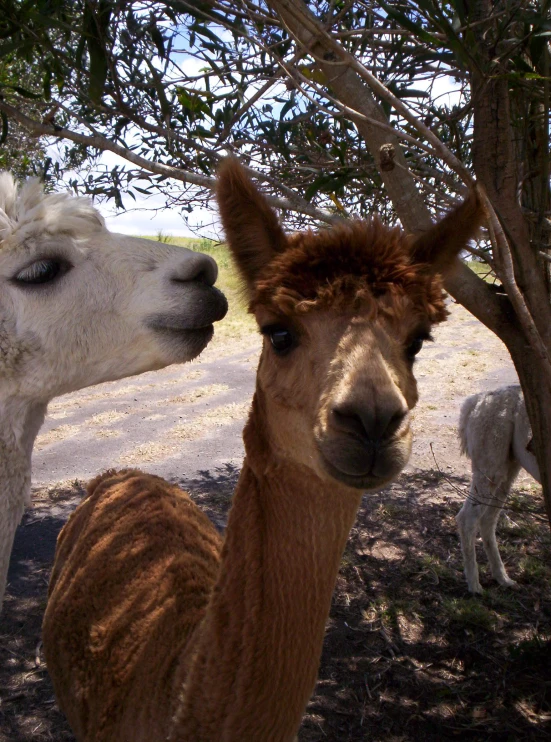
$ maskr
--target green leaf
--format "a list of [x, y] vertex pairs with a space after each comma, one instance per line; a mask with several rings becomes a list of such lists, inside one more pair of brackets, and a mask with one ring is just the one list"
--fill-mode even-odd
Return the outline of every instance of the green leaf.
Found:
[[323, 72], [319, 69], [310, 65], [299, 65], [298, 69], [302, 74], [305, 77], [309, 80], [315, 82], [319, 84], [325, 84], [327, 80]]
[[27, 99], [34, 100], [40, 100], [42, 95], [31, 92], [20, 86], [16, 85], [5, 84], [3, 86], [4, 88], [12, 90]]
[[442, 46], [442, 42], [436, 37], [431, 34], [422, 27], [414, 22], [406, 15], [382, 0], [380, 0], [380, 4], [390, 17], [395, 20], [404, 28], [412, 32], [416, 37], [425, 42], [437, 47]]
[[195, 21], [190, 27], [190, 31], [194, 32], [196, 34], [207, 38], [211, 40], [216, 46], [217, 49], [220, 45], [220, 37], [217, 35], [207, 27]]
[[45, 72], [43, 78], [43, 91], [44, 97], [47, 101], [51, 100], [51, 70], [48, 68]]
[[91, 40], [89, 40], [88, 46], [89, 60], [90, 58], [89, 71], [90, 76], [89, 83], [89, 96], [94, 103], [99, 103], [103, 95], [108, 72], [108, 65], [104, 49], [96, 44]]
[[430, 94], [424, 90], [420, 90], [412, 88], [403, 88], [401, 89], [397, 89], [395, 94], [399, 98], [430, 98]]
[[160, 58], [164, 59], [166, 58], [166, 54], [163, 35], [159, 30], [154, 21], [150, 27], [150, 34], [153, 41], [157, 49], [158, 54]]
[[285, 114], [295, 105], [295, 101], [294, 96], [291, 96], [286, 102], [283, 106], [280, 112], [280, 121], [284, 119]]

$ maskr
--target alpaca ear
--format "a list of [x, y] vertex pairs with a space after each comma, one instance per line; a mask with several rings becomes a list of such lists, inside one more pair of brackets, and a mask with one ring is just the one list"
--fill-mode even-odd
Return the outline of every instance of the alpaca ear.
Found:
[[481, 198], [477, 191], [473, 189], [464, 201], [428, 230], [413, 241], [411, 248], [413, 262], [429, 264], [432, 272], [446, 274], [451, 268], [459, 252], [464, 249], [468, 241], [475, 236], [484, 219], [485, 214]]
[[226, 158], [219, 167], [216, 192], [222, 223], [230, 250], [237, 267], [250, 295], [261, 271], [269, 264], [276, 254], [283, 252], [286, 246], [286, 238], [275, 211], [269, 205], [266, 198], [256, 188], [236, 158]]

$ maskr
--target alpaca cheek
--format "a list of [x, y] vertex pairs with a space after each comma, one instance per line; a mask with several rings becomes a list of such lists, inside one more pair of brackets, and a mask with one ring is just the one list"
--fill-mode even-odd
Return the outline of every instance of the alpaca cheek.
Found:
[[405, 399], [408, 407], [410, 410], [414, 408], [417, 403], [419, 397], [417, 383], [412, 371], [408, 369], [403, 375], [396, 374], [395, 382], [397, 387], [399, 388]]
[[8, 328], [8, 323], [5, 321], [0, 321], [0, 378], [5, 379], [12, 378], [21, 376], [23, 368], [29, 363], [33, 355], [40, 356], [42, 352], [41, 345], [37, 337], [28, 335], [21, 339], [16, 337], [15, 328]]

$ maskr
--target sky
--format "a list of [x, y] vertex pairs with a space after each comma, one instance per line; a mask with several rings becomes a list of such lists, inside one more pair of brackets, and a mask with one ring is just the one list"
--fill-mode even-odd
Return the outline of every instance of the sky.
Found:
[[[188, 221], [193, 227], [193, 231], [189, 228], [178, 209], [165, 208], [164, 198], [160, 195], [145, 196], [135, 191], [136, 202], [130, 196], [122, 194], [126, 211], [117, 210], [113, 200], [107, 201], [94, 200], [94, 205], [104, 218], [110, 231], [133, 235], [156, 236], [160, 232], [167, 236], [198, 236], [218, 239], [220, 235], [216, 211], [200, 208], [187, 215]], [[115, 165], [128, 167], [129, 163], [122, 158], [110, 152], [103, 152], [100, 159], [100, 163], [111, 169]], [[55, 143], [48, 148], [48, 154], [54, 159], [60, 156]], [[67, 182], [77, 174], [68, 172], [64, 178]], [[178, 181], [174, 181], [174, 189], [179, 187]], [[59, 184], [58, 189], [63, 191], [63, 185]]]
[[[95, 202], [96, 207], [104, 217], [108, 228], [112, 231], [132, 235], [142, 235], [153, 236], [161, 232], [165, 235], [175, 236], [193, 236], [197, 234], [190, 230], [177, 209], [164, 209], [164, 199], [160, 196], [146, 197], [136, 194], [136, 203], [130, 197], [124, 197], [125, 205], [133, 205], [125, 211], [117, 211], [111, 202]], [[189, 217], [191, 222], [201, 227], [198, 231], [201, 236], [217, 237], [216, 230], [201, 225], [210, 225], [216, 215], [205, 209], [196, 209]], [[154, 212], [150, 210], [158, 206], [162, 211]]]

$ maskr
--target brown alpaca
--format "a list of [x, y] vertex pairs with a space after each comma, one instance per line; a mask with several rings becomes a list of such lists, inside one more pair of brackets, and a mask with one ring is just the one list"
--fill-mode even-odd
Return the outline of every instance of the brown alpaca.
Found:
[[165, 740], [195, 742], [288, 742], [293, 739], [316, 680], [326, 621], [342, 553], [364, 489], [379, 488], [397, 475], [409, 458], [411, 443], [409, 411], [418, 400], [412, 362], [433, 324], [446, 318], [439, 272], [449, 267], [482, 218], [476, 194], [424, 236], [415, 241], [376, 222], [343, 224], [332, 230], [285, 236], [273, 211], [236, 162], [229, 159], [219, 173], [218, 200], [228, 241], [264, 339], [251, 413], [244, 432], [246, 454], [223, 544], [215, 529], [184, 492], [156, 477], [135, 471], [108, 472], [91, 483], [87, 499], [78, 507], [59, 537], [44, 625], [44, 648], [58, 700], [80, 742], [148, 742]]

